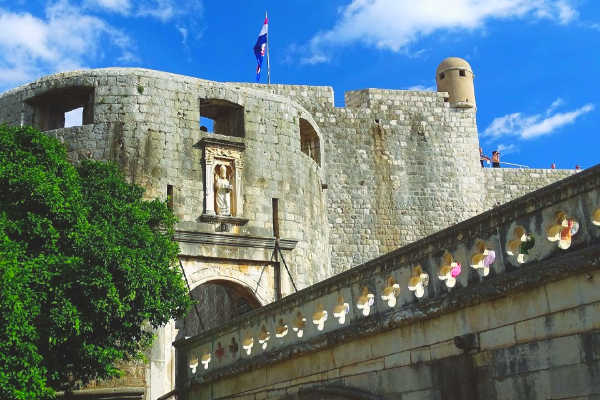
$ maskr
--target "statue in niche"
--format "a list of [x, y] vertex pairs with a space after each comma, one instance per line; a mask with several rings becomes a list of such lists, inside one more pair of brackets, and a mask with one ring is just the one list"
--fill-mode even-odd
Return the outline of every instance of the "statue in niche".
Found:
[[231, 215], [231, 210], [230, 206], [232, 186], [227, 176], [227, 169], [225, 165], [218, 165], [216, 169], [215, 178], [215, 194], [216, 210], [215, 210], [218, 215], [229, 216]]

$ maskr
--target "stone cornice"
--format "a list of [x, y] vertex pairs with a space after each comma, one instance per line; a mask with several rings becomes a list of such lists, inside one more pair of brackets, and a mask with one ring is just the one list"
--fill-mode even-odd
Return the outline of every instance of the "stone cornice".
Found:
[[[213, 233], [176, 230], [174, 237], [176, 241], [186, 243], [194, 243], [221, 246], [246, 247], [272, 249], [275, 247], [275, 237], [244, 236], [221, 233]], [[280, 239], [280, 248], [283, 250], [293, 250], [298, 242], [297, 240], [289, 239]]]
[[231, 216], [226, 216], [214, 214], [203, 214], [199, 217], [199, 221], [207, 223], [216, 224], [229, 224], [237, 226], [242, 226], [248, 223], [249, 219]]
[[61, 391], [56, 393], [56, 397], [59, 399], [75, 399], [88, 400], [92, 399], [105, 400], [119, 400], [123, 399], [138, 400], [144, 399], [145, 387], [122, 387], [116, 387], [93, 389], [85, 389], [72, 391], [67, 394]]
[[242, 151], [246, 148], [244, 142], [241, 142], [223, 139], [220, 138], [204, 137], [193, 146], [196, 148], [205, 148], [206, 146], [221, 147], [225, 147], [237, 149]]

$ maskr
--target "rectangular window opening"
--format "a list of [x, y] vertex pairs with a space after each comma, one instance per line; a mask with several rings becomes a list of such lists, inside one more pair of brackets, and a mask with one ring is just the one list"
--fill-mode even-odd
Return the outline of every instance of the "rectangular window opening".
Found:
[[85, 125], [94, 123], [94, 87], [64, 87], [50, 90], [46, 92], [26, 100], [27, 105], [32, 107], [32, 125], [38, 129], [44, 131]]
[[440, 81], [441, 79], [442, 81], [445, 77], [445, 74], [443, 72], [439, 74]]
[[171, 210], [173, 210], [173, 185], [167, 185], [167, 207]]
[[200, 99], [199, 106], [200, 119], [199, 123], [201, 131], [210, 132], [217, 134], [229, 136], [241, 137], [245, 137], [244, 128], [244, 110], [242, 106], [222, 99]]
[[465, 77], [466, 75], [466, 71], [464, 70], [460, 70], [459, 73], [460, 76]]

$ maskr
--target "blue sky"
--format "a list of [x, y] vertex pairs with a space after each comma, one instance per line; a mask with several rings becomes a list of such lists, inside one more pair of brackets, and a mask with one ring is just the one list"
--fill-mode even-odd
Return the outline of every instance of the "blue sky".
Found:
[[326, 85], [334, 87], [336, 105], [343, 106], [344, 91], [364, 88], [435, 89], [435, 69], [441, 60], [451, 55], [465, 58], [474, 69], [480, 140], [486, 154], [500, 148], [504, 161], [545, 168], [554, 162], [558, 168], [589, 167], [598, 163], [600, 106], [600, 2], [593, 0], [346, 0], [315, 1], [301, 0], [276, 1], [142, 0], [62, 0], [50, 1], [0, 0], [0, 92], [50, 73], [74, 69], [119, 66], [143, 67], [220, 81], [253, 81], [256, 67], [252, 49], [267, 9], [269, 13], [272, 83]]

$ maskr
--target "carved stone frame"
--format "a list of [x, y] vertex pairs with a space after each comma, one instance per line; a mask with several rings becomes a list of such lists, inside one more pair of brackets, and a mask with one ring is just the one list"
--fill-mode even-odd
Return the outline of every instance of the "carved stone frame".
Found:
[[[244, 165], [242, 154], [245, 147], [243, 143], [213, 138], [203, 138], [195, 147], [201, 148], [203, 152], [202, 163], [204, 187], [203, 212], [200, 221], [213, 223], [224, 222], [236, 225], [244, 225], [248, 220], [243, 218], [243, 173]], [[219, 164], [228, 164], [234, 172], [230, 178], [233, 188], [231, 196], [231, 216], [221, 216], [216, 214], [215, 209], [214, 177], [215, 167]]]

